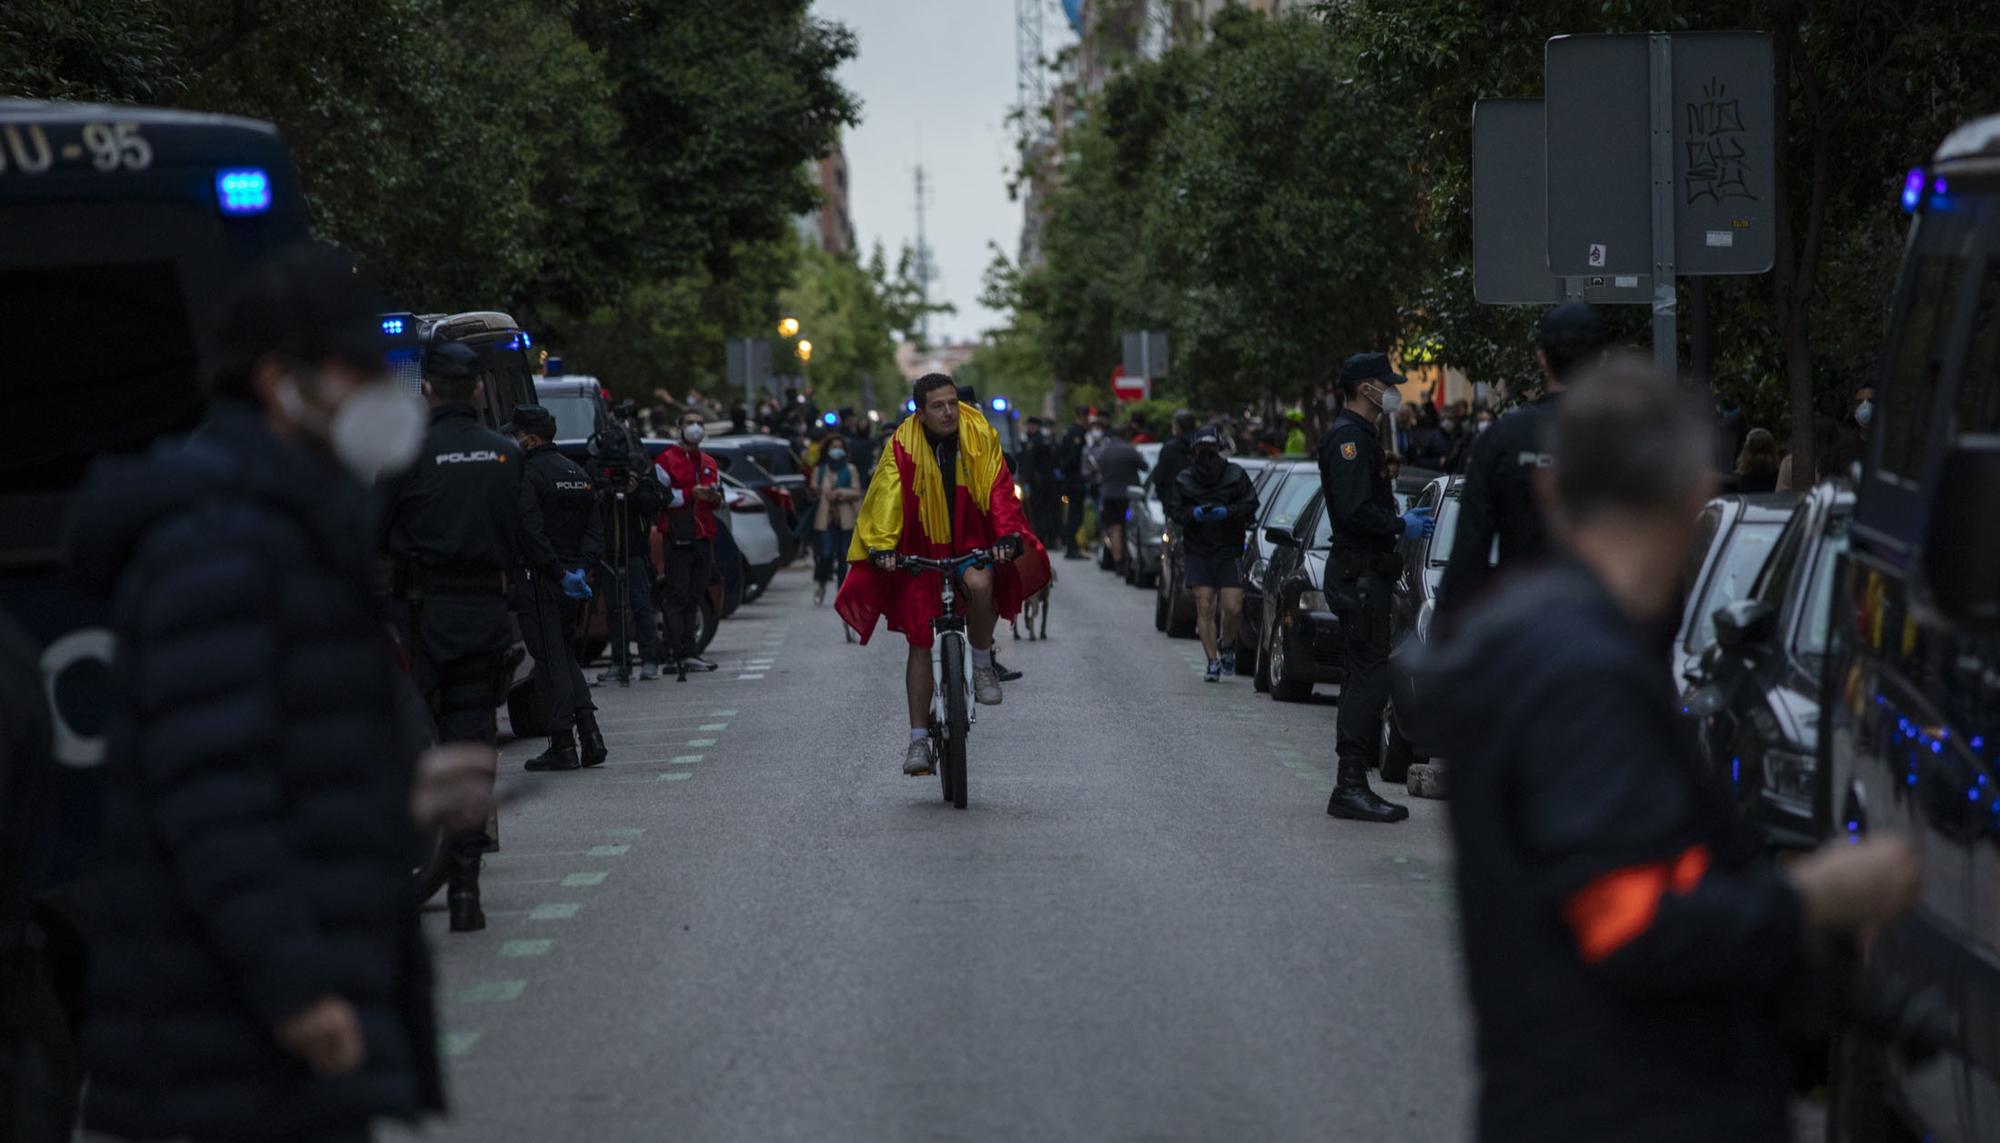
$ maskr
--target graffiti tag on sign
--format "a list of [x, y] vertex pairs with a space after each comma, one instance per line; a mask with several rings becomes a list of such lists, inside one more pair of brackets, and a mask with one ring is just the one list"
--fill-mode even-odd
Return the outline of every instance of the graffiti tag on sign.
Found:
[[1729, 96], [1726, 83], [1713, 78], [1703, 85], [1700, 99], [1688, 102], [1685, 106], [1686, 203], [1691, 204], [1707, 199], [1717, 203], [1734, 199], [1756, 200], [1748, 182], [1751, 159], [1743, 143], [1748, 133], [1744, 126], [1740, 99]]

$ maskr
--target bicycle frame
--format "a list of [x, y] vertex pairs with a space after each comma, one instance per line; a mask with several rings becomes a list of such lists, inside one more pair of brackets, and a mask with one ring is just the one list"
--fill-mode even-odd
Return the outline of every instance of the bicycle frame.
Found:
[[966, 617], [960, 607], [957, 586], [960, 577], [968, 568], [991, 566], [991, 553], [981, 549], [950, 560], [935, 560], [906, 556], [898, 561], [903, 569], [930, 570], [941, 572], [941, 615], [931, 623], [934, 636], [931, 660], [933, 687], [931, 718], [935, 736], [941, 739], [949, 734], [944, 675], [945, 655], [959, 657], [968, 722], [976, 722], [977, 715], [971, 683], [973, 664]]

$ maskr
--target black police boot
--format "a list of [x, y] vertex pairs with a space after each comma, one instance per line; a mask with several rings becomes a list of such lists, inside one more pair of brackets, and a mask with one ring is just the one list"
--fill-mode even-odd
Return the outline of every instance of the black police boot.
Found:
[[565, 730], [550, 737], [550, 745], [543, 753], [526, 761], [525, 768], [530, 771], [558, 771], [579, 769], [582, 764], [579, 758], [572, 733]]
[[594, 711], [581, 711], [577, 717], [577, 735], [580, 745], [581, 765], [587, 768], [601, 765], [608, 759], [608, 750], [603, 736], [597, 724]]
[[1403, 821], [1409, 814], [1408, 807], [1382, 799], [1368, 785], [1365, 763], [1342, 760], [1339, 764], [1335, 788], [1326, 807], [1329, 815], [1339, 819], [1388, 823]]
[[479, 877], [481, 859], [476, 847], [462, 847], [454, 849], [453, 859], [454, 863], [448, 886], [449, 927], [451, 932], [472, 932], [482, 930], [487, 926], [480, 902]]

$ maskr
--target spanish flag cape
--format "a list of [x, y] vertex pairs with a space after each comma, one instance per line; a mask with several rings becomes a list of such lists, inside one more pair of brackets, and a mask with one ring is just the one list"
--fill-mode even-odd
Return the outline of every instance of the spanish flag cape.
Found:
[[944, 480], [919, 418], [910, 416], [894, 432], [889, 448], [878, 464], [860, 510], [847, 557], [852, 565], [835, 601], [837, 613], [868, 643], [879, 617], [916, 647], [931, 645], [931, 624], [940, 611], [939, 573], [883, 572], [868, 561], [869, 552], [890, 550], [937, 560], [988, 546], [1002, 536], [1020, 535], [1023, 551], [1013, 562], [995, 565], [995, 599], [1001, 618], [1015, 618], [1023, 600], [1041, 590], [1052, 576], [1043, 544], [1030, 532], [995, 430], [978, 410], [961, 402], [953, 504], [946, 504]]

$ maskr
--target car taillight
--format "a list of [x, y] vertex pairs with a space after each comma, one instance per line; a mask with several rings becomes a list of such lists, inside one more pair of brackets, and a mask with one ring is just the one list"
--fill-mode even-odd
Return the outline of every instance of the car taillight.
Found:
[[736, 511], [748, 511], [760, 509], [760, 502], [757, 496], [751, 493], [742, 491], [731, 492], [728, 503], [731, 510]]
[[772, 504], [781, 508], [789, 515], [793, 509], [793, 500], [788, 490], [775, 485], [767, 485], [756, 490]]

